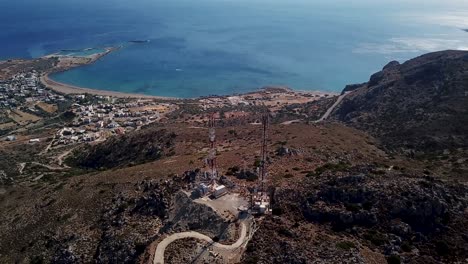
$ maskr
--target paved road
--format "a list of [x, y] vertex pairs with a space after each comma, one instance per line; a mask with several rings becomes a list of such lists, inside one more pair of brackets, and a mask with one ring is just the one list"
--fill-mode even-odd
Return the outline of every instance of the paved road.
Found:
[[332, 112], [341, 102], [349, 93], [350, 92], [348, 92], [339, 96], [337, 100], [325, 113], [319, 120], [315, 121], [315, 123], [317, 123], [321, 122], [325, 120], [329, 117]]
[[241, 224], [242, 229], [241, 230], [241, 234], [239, 238], [235, 243], [230, 245], [226, 245], [215, 242], [207, 236], [197, 232], [193, 231], [178, 233], [172, 235], [166, 238], [158, 244], [153, 260], [153, 264], [164, 264], [164, 253], [168, 245], [173, 242], [180, 239], [187, 238], [194, 238], [206, 241], [211, 244], [211, 246], [216, 249], [229, 250], [233, 250], [238, 248], [245, 242], [247, 235], [247, 227], [243, 221]]

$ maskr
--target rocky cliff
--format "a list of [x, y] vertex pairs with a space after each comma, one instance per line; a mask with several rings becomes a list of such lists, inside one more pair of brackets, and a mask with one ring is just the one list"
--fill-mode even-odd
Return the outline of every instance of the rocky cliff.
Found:
[[345, 122], [354, 127], [366, 130], [381, 140], [389, 148], [401, 148], [417, 151], [440, 151], [449, 149], [464, 148], [468, 145], [468, 52], [462, 51], [443, 51], [424, 55], [401, 64], [395, 61], [391, 62], [383, 68], [383, 70], [371, 76], [369, 82], [359, 85], [349, 86], [345, 89], [350, 92], [333, 114], [333, 118]]

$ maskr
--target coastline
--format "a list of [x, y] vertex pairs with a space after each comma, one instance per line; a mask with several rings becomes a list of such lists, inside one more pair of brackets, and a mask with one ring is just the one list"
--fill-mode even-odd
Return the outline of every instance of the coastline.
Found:
[[[58, 58], [58, 63], [51, 69], [41, 74], [40, 81], [44, 86], [58, 93], [66, 95], [77, 94], [84, 94], [84, 93], [101, 96], [108, 96], [117, 98], [140, 99], [178, 100], [183, 100], [183, 98], [132, 93], [123, 92], [82, 87], [56, 81], [50, 78], [50, 74], [67, 71], [73, 68], [80, 67], [91, 64], [114, 51], [118, 50], [121, 47], [107, 47], [104, 52], [102, 52], [86, 56], [74, 56], [54, 54], [47, 55], [41, 58]], [[243, 94], [255, 94], [262, 91], [267, 92], [279, 89], [288, 92], [303, 94], [307, 94], [313, 96], [329, 94], [330, 95], [338, 95], [338, 93], [333, 92], [319, 91], [317, 90], [313, 91], [295, 90], [288, 87], [280, 86], [265, 86], [265, 87], [252, 91]], [[236, 94], [232, 94], [230, 95], [218, 96], [223, 97], [236, 96]], [[211, 96], [200, 96], [199, 99]], [[188, 99], [198, 99], [196, 98], [185, 98]]]
[[58, 72], [63, 72], [75, 68], [91, 64], [105, 56], [119, 49], [121, 47], [106, 47], [104, 52], [94, 54], [87, 56], [76, 56], [58, 55], [57, 53], [44, 56], [43, 58], [49, 58], [53, 57], [58, 58], [58, 64], [51, 70], [41, 75], [40, 80], [41, 83], [48, 88], [60, 94], [81, 94], [86, 93], [94, 95], [109, 96], [119, 98], [154, 99], [174, 100], [178, 100], [181, 98], [146, 95], [142, 94], [119, 92], [115, 91], [103, 90], [75, 86], [70, 84], [63, 83], [52, 80], [48, 75]]
[[170, 97], [156, 96], [140, 94], [120, 92], [114, 91], [102, 90], [80, 87], [72, 85], [59, 82], [52, 80], [49, 76], [50, 73], [46, 73], [41, 76], [40, 80], [42, 84], [43, 84], [48, 88], [52, 90], [61, 94], [81, 94], [86, 93], [95, 95], [116, 97], [117, 98], [132, 98], [136, 99], [140, 98], [145, 99], [157, 99], [174, 100], [178, 100], [181, 98]]
[[[140, 99], [149, 99], [170, 100], [174, 101], [178, 100], [191, 99], [201, 99], [205, 98], [204, 96], [196, 98], [184, 98], [170, 97], [151, 95], [147, 95], [134, 93], [130, 93], [107, 90], [103, 90], [81, 87], [59, 82], [52, 80], [49, 76], [52, 72], [43, 74], [40, 78], [40, 82], [50, 89], [58, 93], [66, 95], [71, 95], [84, 94], [84, 93], [101, 96], [108, 96], [117, 98]], [[340, 94], [335, 92], [318, 91], [320, 90], [310, 91], [296, 90], [286, 87], [278, 87], [268, 86], [252, 91], [243, 94], [241, 95], [256, 94], [260, 92], [267, 92], [271, 91], [270, 89], [277, 90], [275, 89], [280, 89], [284, 92], [289, 92], [301, 94], [307, 94], [312, 96], [319, 95], [323, 95], [328, 94], [332, 96], [337, 96]], [[232, 95], [214, 96], [217, 97], [230, 97], [237, 96], [240, 94], [230, 94]], [[205, 96], [209, 98], [213, 96]]]

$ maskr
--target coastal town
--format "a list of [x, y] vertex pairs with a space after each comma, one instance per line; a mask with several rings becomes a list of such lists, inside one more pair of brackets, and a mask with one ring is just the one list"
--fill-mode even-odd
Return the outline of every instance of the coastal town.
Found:
[[[0, 108], [3, 116], [1, 124], [4, 129], [11, 127], [21, 127], [38, 121], [44, 118], [50, 118], [61, 113], [66, 112], [74, 117], [68, 125], [58, 130], [55, 136], [53, 145], [65, 145], [82, 142], [102, 141], [113, 135], [122, 135], [128, 132], [139, 129], [143, 126], [161, 120], [162, 115], [175, 110], [175, 105], [167, 103], [158, 103], [148, 99], [138, 100], [127, 100], [114, 98], [109, 96], [91, 95], [87, 94], [65, 95], [59, 94], [45, 87], [39, 80], [38, 72], [16, 74], [12, 79], [0, 81]], [[10, 141], [16, 139], [15, 135], [11, 134], [5, 138]], [[37, 139], [31, 139], [31, 143], [37, 142]]]
[[[141, 127], [161, 120], [162, 114], [172, 111], [173, 107], [169, 104], [160, 104], [148, 101], [143, 102], [121, 103], [104, 103], [100, 101], [96, 104], [81, 105], [76, 102], [71, 108], [76, 117], [69, 127], [64, 127], [57, 132], [54, 145], [66, 145], [81, 142], [103, 141], [110, 136], [115, 135], [122, 135], [129, 132], [141, 129]], [[77, 98], [84, 99], [85, 95], [78, 95]], [[109, 98], [105, 98], [106, 101], [113, 100]]]
[[[0, 80], [0, 109], [4, 109], [18, 107], [35, 106], [33, 105], [42, 102], [48, 104], [66, 100], [64, 96], [55, 93], [45, 88], [39, 81], [39, 77], [36, 71], [25, 73], [19, 73], [7, 80]], [[28, 110], [34, 112], [39, 111], [32, 107], [28, 107]]]

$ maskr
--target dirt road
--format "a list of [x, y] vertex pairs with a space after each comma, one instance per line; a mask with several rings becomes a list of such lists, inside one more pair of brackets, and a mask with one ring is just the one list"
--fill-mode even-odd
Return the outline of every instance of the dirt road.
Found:
[[173, 235], [169, 236], [159, 243], [156, 250], [153, 261], [153, 264], [164, 264], [164, 253], [168, 245], [173, 242], [179, 239], [188, 238], [194, 238], [198, 239], [203, 240], [211, 244], [214, 249], [225, 250], [234, 250], [240, 247], [247, 239], [247, 227], [244, 221], [241, 224], [241, 234], [239, 238], [235, 243], [230, 245], [226, 245], [215, 242], [207, 236], [197, 232], [192, 231], [173, 234]]
[[319, 120], [315, 121], [315, 123], [317, 123], [321, 122], [325, 120], [329, 117], [332, 112], [341, 102], [341, 101], [350, 93], [348, 92], [339, 96], [337, 100], [325, 113]]

